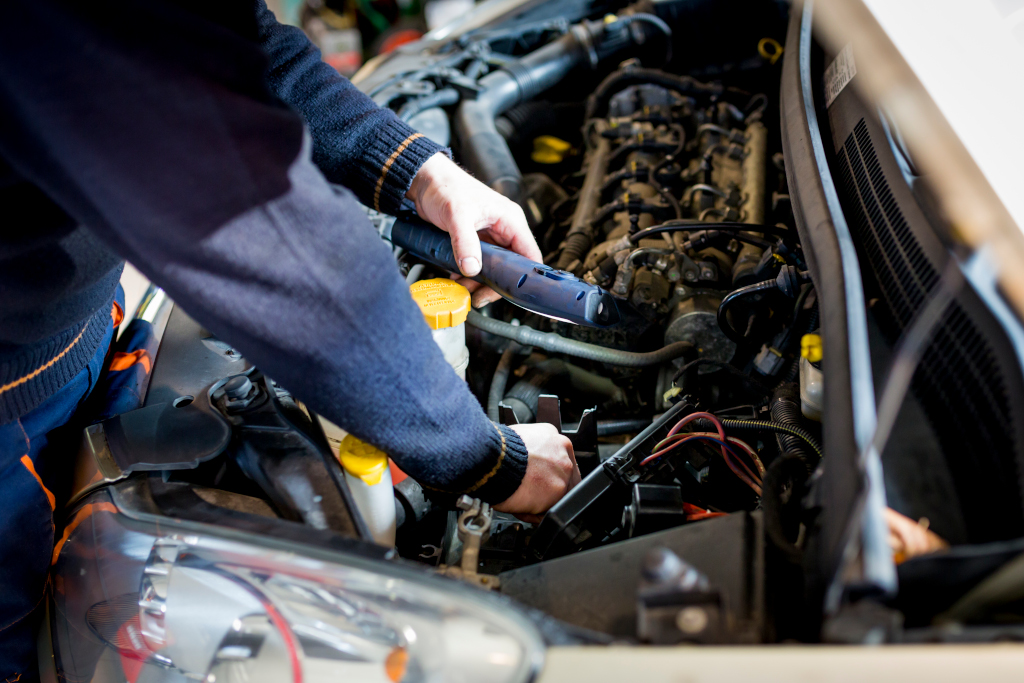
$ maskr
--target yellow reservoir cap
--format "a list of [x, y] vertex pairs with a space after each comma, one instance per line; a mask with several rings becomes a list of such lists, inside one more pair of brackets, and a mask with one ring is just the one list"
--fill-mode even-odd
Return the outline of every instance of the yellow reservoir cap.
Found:
[[436, 278], [417, 282], [410, 286], [410, 293], [422, 312], [428, 325], [435, 330], [454, 327], [466, 321], [471, 305], [471, 297], [467, 288], [451, 279]]
[[545, 164], [556, 164], [561, 163], [572, 148], [571, 143], [556, 137], [548, 135], [543, 135], [534, 139], [533, 144], [533, 151], [530, 158], [535, 162]]
[[339, 460], [347, 473], [362, 480], [367, 485], [372, 486], [381, 482], [382, 477], [388, 466], [387, 455], [375, 447], [358, 439], [351, 435], [347, 435], [342, 441], [339, 448]]
[[801, 356], [813, 364], [821, 361], [823, 357], [822, 339], [820, 335], [816, 334], [805, 334], [801, 339]]

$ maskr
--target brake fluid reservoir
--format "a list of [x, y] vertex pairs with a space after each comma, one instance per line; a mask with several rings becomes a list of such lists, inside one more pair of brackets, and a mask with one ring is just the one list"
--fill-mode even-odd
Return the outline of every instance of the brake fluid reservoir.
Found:
[[823, 374], [820, 368], [820, 363], [823, 356], [821, 338], [819, 334], [805, 334], [801, 340], [801, 357], [799, 361], [799, 378], [802, 413], [806, 418], [821, 422], [823, 408]]
[[431, 327], [434, 340], [440, 348], [447, 362], [453, 367], [460, 378], [465, 379], [469, 358], [469, 354], [465, 339], [465, 324], [471, 304], [470, 292], [464, 286], [450, 279], [437, 278], [414, 283], [410, 288], [410, 293], [422, 312], [427, 323]]
[[373, 446], [362, 441], [351, 435], [347, 435], [341, 442], [339, 449], [339, 459], [345, 472], [346, 479], [354, 500], [368, 526], [375, 541], [379, 544], [387, 546], [394, 546], [396, 531], [396, 513], [394, 491], [386, 454]]

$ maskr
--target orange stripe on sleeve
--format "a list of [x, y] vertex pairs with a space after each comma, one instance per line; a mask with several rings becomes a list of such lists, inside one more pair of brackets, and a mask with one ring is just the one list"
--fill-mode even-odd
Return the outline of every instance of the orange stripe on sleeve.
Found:
[[46, 496], [51, 507], [51, 511], [55, 510], [55, 497], [44, 484], [41, 478], [38, 474], [30, 458], [27, 454], [22, 456], [21, 461], [30, 474], [36, 479]]
[[12, 389], [33, 379], [52, 366], [67, 354], [80, 340], [89, 326], [87, 322], [75, 338], [56, 356], [26, 375], [16, 379], [11, 382], [0, 387], [0, 394]]
[[98, 512], [105, 512], [116, 513], [117, 509], [112, 503], [103, 503], [87, 504], [78, 511], [75, 516], [66, 526], [60, 540], [55, 544], [52, 556], [51, 564], [55, 564], [64, 545], [76, 528], [89, 517]]
[[124, 318], [124, 310], [115, 300], [112, 304], [111, 316], [112, 324], [115, 329], [120, 325]]

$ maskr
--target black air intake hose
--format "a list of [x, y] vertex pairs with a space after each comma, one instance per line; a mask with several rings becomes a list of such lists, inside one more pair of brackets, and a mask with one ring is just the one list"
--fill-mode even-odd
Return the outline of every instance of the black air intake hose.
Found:
[[521, 346], [512, 340], [505, 348], [499, 360], [493, 376], [489, 391], [487, 408], [488, 418], [494, 422], [498, 422], [500, 415], [499, 406], [506, 390], [508, 378], [511, 372], [515, 354], [519, 352]]
[[576, 67], [586, 64], [594, 68], [602, 60], [633, 44], [632, 36], [626, 24], [588, 21], [573, 25], [566, 34], [529, 54], [480, 79], [481, 90], [475, 100], [463, 100], [453, 119], [453, 127], [459, 140], [463, 162], [482, 182], [517, 202], [522, 199], [522, 178], [509, 147], [495, 126], [495, 118], [517, 104], [531, 99], [560, 82]]

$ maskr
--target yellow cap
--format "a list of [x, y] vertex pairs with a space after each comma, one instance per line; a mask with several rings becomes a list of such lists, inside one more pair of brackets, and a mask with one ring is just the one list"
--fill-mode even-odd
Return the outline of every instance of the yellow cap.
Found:
[[458, 326], [466, 321], [471, 304], [471, 296], [466, 287], [450, 279], [438, 278], [416, 282], [410, 288], [412, 297], [419, 307], [430, 327], [434, 330]]
[[388, 460], [386, 454], [375, 447], [362, 441], [351, 435], [347, 435], [342, 441], [339, 448], [339, 460], [347, 473], [360, 479], [368, 485], [372, 486], [380, 483], [382, 477], [388, 466]]
[[548, 135], [543, 135], [534, 139], [533, 144], [533, 151], [530, 158], [536, 163], [549, 164], [554, 164], [561, 163], [572, 148], [571, 143], [556, 137]]
[[817, 334], [805, 334], [801, 339], [801, 356], [812, 363], [816, 363], [822, 360], [823, 355], [822, 342], [821, 336]]

